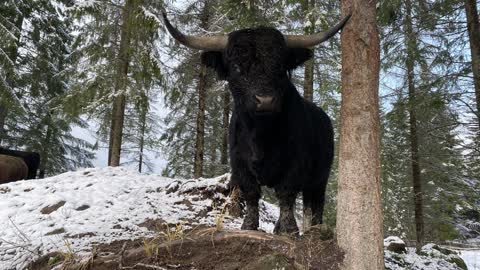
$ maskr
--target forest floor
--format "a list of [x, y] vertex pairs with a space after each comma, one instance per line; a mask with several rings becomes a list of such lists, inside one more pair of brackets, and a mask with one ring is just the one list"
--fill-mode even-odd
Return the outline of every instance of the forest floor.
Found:
[[[333, 240], [333, 232], [324, 225], [300, 236], [278, 236], [271, 234], [279, 212], [276, 206], [262, 200], [260, 204], [260, 231], [241, 231], [235, 194], [227, 186], [229, 174], [209, 179], [172, 179], [154, 175], [139, 174], [123, 168], [93, 168], [68, 173], [40, 180], [22, 181], [0, 185], [0, 269], [169, 269], [336, 269], [343, 256]], [[409, 251], [403, 255], [385, 251], [387, 269], [460, 269], [449, 260], [456, 255], [439, 255], [429, 247], [421, 257]], [[302, 221], [296, 220], [300, 227]]]

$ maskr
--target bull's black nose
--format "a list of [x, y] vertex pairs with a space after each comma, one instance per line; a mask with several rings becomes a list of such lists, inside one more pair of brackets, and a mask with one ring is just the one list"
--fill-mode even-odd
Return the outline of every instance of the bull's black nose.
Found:
[[257, 111], [273, 111], [274, 107], [275, 98], [272, 96], [265, 96], [255, 95], [256, 102], [257, 106]]

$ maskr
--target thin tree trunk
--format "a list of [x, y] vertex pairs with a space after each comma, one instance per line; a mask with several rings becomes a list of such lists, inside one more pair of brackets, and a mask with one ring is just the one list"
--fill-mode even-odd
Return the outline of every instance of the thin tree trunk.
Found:
[[2, 144], [2, 140], [7, 137], [6, 136], [5, 124], [8, 113], [8, 111], [6, 107], [7, 105], [2, 102], [4, 101], [0, 102], [0, 145]]
[[39, 179], [43, 179], [45, 177], [47, 165], [49, 161], [49, 155], [48, 150], [50, 146], [50, 141], [52, 134], [51, 121], [51, 117], [49, 114], [47, 117], [47, 127], [46, 125], [47, 130], [45, 138], [43, 142], [42, 143], [42, 151], [40, 154], [40, 159], [41, 161], [39, 171]]
[[140, 119], [140, 141], [139, 145], [140, 149], [139, 164], [139, 171], [141, 174], [142, 170], [143, 162], [144, 149], [145, 139], [146, 127], [147, 111], [148, 103], [147, 96], [142, 96], [142, 102], [140, 110], [141, 110]]
[[480, 27], [477, 6], [476, 0], [465, 0], [465, 6], [467, 21], [467, 25], [469, 37], [471, 54], [472, 62], [471, 60], [472, 66], [473, 75], [476, 100], [477, 117], [479, 128], [478, 144], [480, 145]]
[[112, 141], [114, 128], [113, 114], [113, 110], [114, 108], [112, 104], [111, 118], [109, 134], [109, 140], [108, 155], [108, 159], [107, 164], [108, 162], [108, 166], [113, 166], [111, 165], [112, 155], [112, 151], [113, 139]]
[[375, 269], [384, 269], [383, 250], [383, 217], [380, 192], [381, 188], [380, 175], [379, 138], [379, 100], [378, 96], [379, 82], [379, 63], [380, 59], [379, 40], [379, 35], [376, 22], [376, 1], [364, 0], [341, 0], [342, 14], [354, 13], [342, 31], [341, 39], [342, 51], [342, 94], [340, 134], [337, 219], [337, 238], [338, 244], [345, 252], [342, 269], [354, 270]]
[[[198, 101], [198, 107], [196, 123], [196, 137], [195, 144], [194, 167], [194, 178], [199, 178], [203, 176], [204, 147], [205, 135], [205, 111], [207, 70], [203, 64], [200, 64], [199, 78], [197, 87]], [[205, 0], [200, 23], [201, 28], [206, 29], [208, 28], [209, 19], [210, 3], [208, 0]]]
[[109, 154], [110, 152], [109, 165], [112, 166], [119, 166], [120, 164], [121, 147], [122, 141], [124, 120], [126, 96], [124, 92], [126, 88], [130, 55], [129, 55], [132, 27], [131, 22], [136, 4], [136, 0], [127, 0], [127, 1], [123, 10], [123, 20], [119, 53], [116, 65], [115, 93], [116, 93], [112, 109], [112, 121], [110, 137], [110, 147]]
[[217, 175], [218, 171], [218, 160], [217, 162], [218, 154], [218, 145], [215, 143], [213, 143], [210, 148], [210, 165], [207, 172], [203, 173], [208, 175], [208, 177], [212, 177], [216, 175]]
[[199, 100], [198, 101], [198, 107], [196, 123], [196, 135], [195, 148], [194, 171], [194, 178], [199, 178], [203, 176], [203, 166], [204, 154], [205, 118], [205, 109], [206, 87], [206, 68], [202, 63], [200, 67], [199, 80], [197, 90]]
[[[313, 101], [313, 88], [314, 66], [314, 60], [313, 58], [305, 62], [304, 67], [304, 98], [309, 101]], [[310, 21], [311, 26], [304, 28], [304, 33], [307, 35], [313, 34], [315, 30], [315, 23], [311, 16], [307, 17], [308, 12], [312, 10], [315, 6], [315, 0], [304, 0], [304, 15], [307, 21]], [[311, 49], [314, 54], [314, 48], [311, 48]]]
[[414, 195], [416, 238], [416, 246], [417, 252], [420, 252], [424, 239], [423, 205], [421, 179], [419, 161], [418, 136], [417, 131], [416, 115], [415, 106], [416, 108], [415, 100], [416, 90], [414, 80], [414, 68], [416, 45], [412, 22], [412, 11], [411, 0], [406, 0], [406, 12], [405, 29], [407, 53], [406, 62], [408, 86], [408, 94], [409, 104], [408, 108], [409, 114], [411, 155], [411, 163], [413, 186]]
[[230, 95], [229, 91], [226, 86], [223, 95], [223, 110], [222, 131], [223, 132], [222, 137], [221, 160], [220, 163], [226, 167], [226, 166], [228, 162], [228, 139], [229, 129], [230, 107]]

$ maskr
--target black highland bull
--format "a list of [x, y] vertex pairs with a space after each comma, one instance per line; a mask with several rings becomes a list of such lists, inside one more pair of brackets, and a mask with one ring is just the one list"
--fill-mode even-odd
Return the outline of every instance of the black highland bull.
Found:
[[275, 226], [275, 233], [291, 233], [299, 231], [294, 216], [295, 200], [299, 192], [303, 192], [304, 213], [313, 214], [312, 225], [321, 224], [325, 197], [325, 191], [328, 180], [334, 153], [333, 130], [331, 121], [324, 111], [302, 98], [290, 80], [290, 72], [312, 57], [310, 48], [328, 39], [341, 29], [348, 19], [349, 15], [335, 26], [325, 32], [307, 36], [296, 36], [282, 35], [278, 30], [265, 27], [235, 31], [226, 36], [188, 36], [181, 33], [171, 25], [164, 14], [164, 20], [168, 30], [176, 40], [188, 47], [203, 50], [202, 61], [206, 66], [215, 69], [220, 79], [227, 80], [234, 100], [234, 108], [229, 131], [229, 146], [232, 171], [231, 184], [240, 187], [248, 209], [241, 229], [257, 230], [259, 223], [259, 213], [258, 204], [261, 194], [260, 187], [264, 185], [274, 188], [280, 207], [280, 217]]

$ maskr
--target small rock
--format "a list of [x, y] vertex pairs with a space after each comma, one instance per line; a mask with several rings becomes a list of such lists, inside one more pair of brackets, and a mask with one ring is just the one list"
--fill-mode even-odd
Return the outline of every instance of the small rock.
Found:
[[384, 247], [388, 250], [399, 254], [406, 253], [407, 251], [405, 242], [398, 237], [394, 236], [390, 236], [384, 239]]
[[407, 252], [405, 244], [399, 243], [395, 243], [396, 242], [392, 243], [389, 243], [391, 244], [387, 247], [387, 251], [388, 250], [395, 253], [405, 253]]
[[75, 209], [77, 211], [82, 211], [87, 209], [91, 207], [88, 205], [83, 205]]
[[0, 194], [4, 194], [9, 192], [12, 190], [8, 187], [0, 187]]
[[43, 214], [49, 214], [57, 210], [61, 207], [66, 203], [65, 201], [61, 201], [53, 205], [45, 207], [40, 211]]
[[63, 233], [65, 233], [65, 229], [63, 228], [59, 228], [45, 234], [46, 236], [51, 235], [55, 235]]

